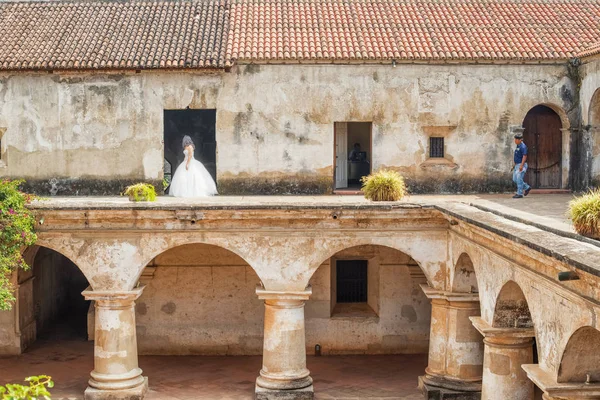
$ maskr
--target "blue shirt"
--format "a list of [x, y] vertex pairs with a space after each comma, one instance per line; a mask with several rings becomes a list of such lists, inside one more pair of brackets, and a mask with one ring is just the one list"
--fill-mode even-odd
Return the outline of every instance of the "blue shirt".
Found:
[[515, 164], [519, 164], [523, 161], [523, 156], [525, 156], [528, 154], [528, 150], [526, 145], [522, 142], [521, 143], [517, 145], [515, 150], [514, 153], [514, 162]]

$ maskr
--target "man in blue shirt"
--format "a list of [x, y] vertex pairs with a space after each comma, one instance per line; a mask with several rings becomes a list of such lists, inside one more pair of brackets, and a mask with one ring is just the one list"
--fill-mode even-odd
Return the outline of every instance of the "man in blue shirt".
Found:
[[514, 136], [516, 147], [514, 154], [513, 180], [517, 185], [517, 193], [512, 198], [522, 198], [528, 195], [531, 188], [528, 184], [524, 182], [524, 177], [528, 167], [527, 161], [528, 155], [528, 151], [527, 147], [523, 142], [523, 137], [522, 133], [516, 133]]

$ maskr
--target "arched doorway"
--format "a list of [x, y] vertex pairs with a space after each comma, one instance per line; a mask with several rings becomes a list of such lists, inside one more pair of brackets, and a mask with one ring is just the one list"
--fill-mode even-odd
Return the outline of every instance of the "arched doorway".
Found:
[[528, 148], [528, 170], [526, 174], [525, 181], [531, 185], [533, 189], [560, 188], [562, 183], [562, 154], [563, 142], [561, 129], [562, 125], [561, 120], [559, 115], [549, 107], [543, 105], [539, 105], [532, 108], [527, 114], [523, 122], [524, 132], [524, 141]]
[[408, 255], [395, 249], [376, 245], [362, 245], [344, 249], [323, 261], [310, 280], [312, 295], [305, 306], [307, 363], [319, 395], [329, 398], [343, 398], [355, 396], [359, 392], [361, 398], [417, 398], [421, 396], [417, 386], [418, 377], [423, 373], [427, 364], [431, 315], [431, 305], [420, 286], [428, 282], [418, 263]]

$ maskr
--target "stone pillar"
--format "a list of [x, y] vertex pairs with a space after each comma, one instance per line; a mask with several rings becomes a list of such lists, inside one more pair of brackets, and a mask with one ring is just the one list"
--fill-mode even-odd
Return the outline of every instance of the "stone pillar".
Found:
[[533, 340], [535, 336], [533, 328], [495, 328], [490, 326], [482, 319], [478, 317], [471, 317], [473, 324], [484, 336], [484, 362], [481, 400], [504, 400], [508, 399], [521, 400], [534, 400], [534, 385], [522, 368], [523, 364], [531, 364], [533, 360]]
[[483, 366], [483, 339], [481, 335], [473, 326], [469, 318], [480, 315], [480, 307], [478, 293], [454, 293], [435, 290], [426, 285], [421, 285], [423, 290], [432, 303], [432, 312], [428, 366], [425, 371], [426, 375], [420, 378], [419, 386], [428, 399], [460, 398], [465, 400], [470, 399], [479, 399], [480, 395]]
[[265, 301], [263, 365], [256, 383], [256, 399], [260, 400], [283, 399], [313, 399], [314, 392], [309, 371], [306, 366], [305, 329], [304, 308], [305, 302], [312, 293], [310, 286], [306, 291], [294, 292], [288, 292], [268, 291], [259, 286], [256, 291], [259, 298]]
[[143, 287], [129, 291], [93, 291], [88, 289], [82, 293], [87, 300], [93, 300], [95, 304], [94, 368], [85, 393], [85, 400], [109, 400], [117, 399], [138, 400], [143, 398], [147, 390], [147, 378], [142, 376], [142, 371], [138, 366], [135, 314], [135, 301], [142, 293]]

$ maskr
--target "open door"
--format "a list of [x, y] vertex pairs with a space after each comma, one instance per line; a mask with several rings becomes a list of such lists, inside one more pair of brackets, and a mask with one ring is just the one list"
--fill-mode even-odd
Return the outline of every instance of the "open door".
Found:
[[348, 135], [347, 122], [337, 122], [334, 124], [335, 138], [335, 189], [348, 188], [348, 164], [347, 159]]

